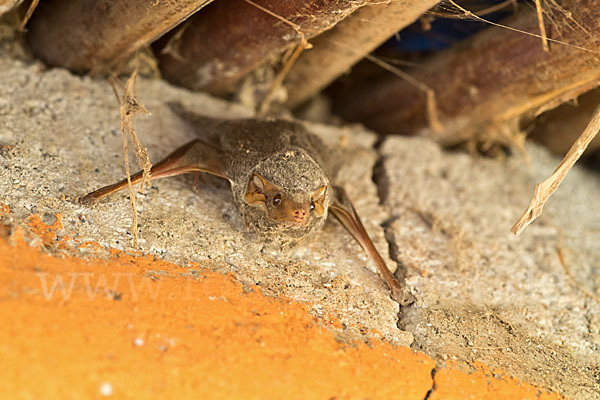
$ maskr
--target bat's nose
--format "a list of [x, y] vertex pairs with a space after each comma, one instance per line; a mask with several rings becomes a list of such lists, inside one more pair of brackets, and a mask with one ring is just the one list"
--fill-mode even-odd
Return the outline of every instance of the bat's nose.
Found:
[[298, 223], [304, 223], [306, 218], [307, 213], [306, 210], [301, 209], [299, 210], [295, 210], [294, 215], [294, 221]]

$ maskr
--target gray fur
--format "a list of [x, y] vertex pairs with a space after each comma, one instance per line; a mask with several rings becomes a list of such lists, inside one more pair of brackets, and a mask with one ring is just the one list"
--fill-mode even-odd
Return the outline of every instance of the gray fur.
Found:
[[[281, 120], [241, 119], [239, 120], [226, 120], [219, 123], [209, 125], [212, 132], [206, 140], [210, 145], [220, 149], [220, 157], [226, 158], [222, 160], [223, 171], [230, 181], [234, 199], [248, 227], [260, 233], [273, 236], [284, 235], [290, 239], [300, 239], [321, 228], [325, 222], [332, 191], [323, 155], [325, 146], [319, 138], [309, 132], [299, 123]], [[319, 188], [327, 184], [328, 189], [324, 205], [325, 213], [320, 217], [312, 216], [306, 226], [301, 227], [284, 225], [267, 218], [264, 208], [249, 205], [245, 203], [244, 197], [248, 183], [254, 173], [258, 173], [270, 182], [282, 187], [287, 195], [298, 200], [305, 198]]]

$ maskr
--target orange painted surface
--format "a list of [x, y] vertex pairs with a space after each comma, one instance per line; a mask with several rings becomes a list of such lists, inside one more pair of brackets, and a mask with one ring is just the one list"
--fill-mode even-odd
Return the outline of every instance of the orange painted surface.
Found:
[[[39, 237], [45, 246], [49, 246], [56, 243], [57, 239], [57, 231], [63, 228], [61, 220], [63, 215], [59, 214], [55, 214], [56, 220], [52, 225], [48, 225], [43, 223], [39, 215], [34, 214], [28, 217], [26, 221], [27, 225], [32, 233]], [[59, 243], [59, 245], [64, 246], [64, 241]]]
[[[131, 256], [114, 251], [111, 259], [83, 259], [59, 254], [52, 256], [35, 247], [29, 247], [22, 239], [22, 232], [16, 232], [9, 241], [0, 238], [0, 397], [57, 399], [74, 398], [153, 398], [158, 397], [228, 399], [276, 398], [295, 399], [355, 399], [423, 399], [432, 385], [431, 372], [435, 362], [427, 356], [382, 342], [341, 344], [309, 315], [304, 304], [266, 297], [256, 290], [248, 291], [230, 277], [199, 268], [195, 271], [149, 257]], [[483, 373], [467, 375], [454, 369], [443, 369], [436, 374], [437, 387], [433, 398], [468, 398], [467, 394], [500, 394], [496, 381]], [[36, 216], [29, 220], [29, 228], [41, 236], [46, 248], [57, 237], [51, 232], [61, 228], [60, 217], [53, 226], [44, 225]], [[509, 380], [505, 383], [515, 390], [497, 398], [536, 398], [536, 388]]]
[[540, 399], [549, 400], [563, 398], [556, 394], [521, 382], [506, 375], [503, 371], [491, 369], [482, 363], [476, 362], [473, 366], [474, 370], [470, 372], [460, 370], [457, 366], [450, 363], [448, 367], [437, 371], [435, 376], [436, 388], [429, 400], [462, 400], [475, 399], [479, 400], [512, 399]]
[[[0, 387], [7, 398], [100, 398], [102, 389], [116, 398], [150, 398], [158, 395], [193, 398], [323, 398], [422, 398], [431, 385], [430, 372], [434, 365], [432, 360], [407, 348], [397, 348], [385, 343], [343, 345], [337, 342], [330, 332], [320, 327], [301, 304], [285, 300], [268, 298], [256, 291], [248, 293], [230, 277], [201, 269], [197, 278], [179, 275], [190, 270], [148, 257], [132, 257], [122, 254], [110, 260], [84, 260], [67, 256], [55, 258], [21, 242], [13, 248], [4, 239], [0, 243], [0, 372]], [[154, 274], [146, 274], [150, 270], [167, 272], [170, 276]]]

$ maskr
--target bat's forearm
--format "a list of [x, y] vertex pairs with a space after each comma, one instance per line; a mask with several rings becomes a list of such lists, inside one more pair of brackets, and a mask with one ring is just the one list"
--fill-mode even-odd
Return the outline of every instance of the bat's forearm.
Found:
[[[79, 200], [81, 203], [89, 205], [96, 203], [105, 197], [111, 194], [121, 190], [128, 186], [128, 179], [126, 178], [116, 183], [103, 187], [99, 189], [88, 194]], [[131, 183], [135, 185], [136, 184], [140, 183], [143, 177], [143, 171], [139, 171], [139, 172], [131, 176]]]

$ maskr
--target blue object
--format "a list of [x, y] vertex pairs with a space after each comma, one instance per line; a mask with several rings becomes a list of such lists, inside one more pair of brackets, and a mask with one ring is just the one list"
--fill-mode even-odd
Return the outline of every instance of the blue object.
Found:
[[[389, 49], [393, 49], [406, 52], [422, 52], [437, 51], [445, 49], [462, 40], [463, 40], [484, 29], [490, 27], [490, 24], [470, 19], [461, 19], [437, 17], [430, 23], [431, 27], [429, 30], [424, 30], [422, 23], [418, 21], [410, 25], [401, 31], [382, 45], [382, 48]], [[480, 0], [478, 1], [468, 1], [456, 2], [462, 7], [470, 11], [487, 8], [501, 3], [504, 1], [492, 1]], [[512, 14], [513, 8], [509, 5], [501, 10], [482, 16], [486, 20], [496, 22]], [[441, 10], [448, 13], [454, 8], [450, 3], [446, 3], [448, 11]], [[460, 15], [460, 11], [456, 10], [456, 14]]]

